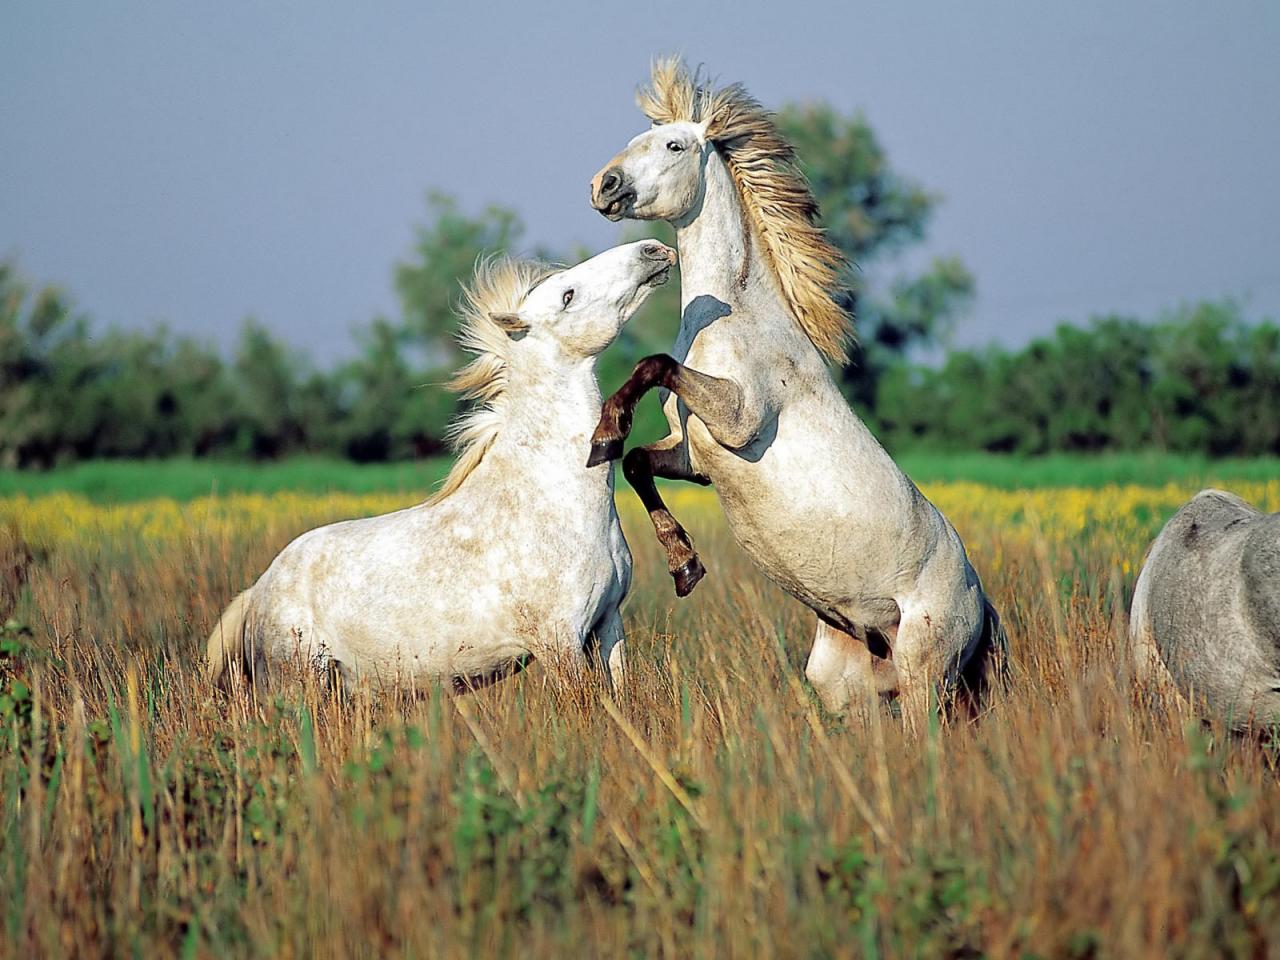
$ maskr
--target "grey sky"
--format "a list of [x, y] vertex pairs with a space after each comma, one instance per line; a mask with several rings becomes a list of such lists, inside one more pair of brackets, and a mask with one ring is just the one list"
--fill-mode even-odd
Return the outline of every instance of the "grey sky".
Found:
[[99, 323], [169, 325], [227, 345], [250, 313], [323, 362], [351, 351], [350, 331], [378, 312], [395, 313], [391, 265], [407, 251], [428, 188], [454, 193], [472, 211], [490, 202], [516, 207], [526, 221], [528, 245], [605, 247], [620, 235], [586, 203], [589, 175], [644, 124], [631, 99], [655, 52], [679, 51], [725, 80], [743, 80], [766, 104], [825, 98], [843, 111], [864, 110], [898, 168], [946, 198], [933, 221], [927, 253], [958, 253], [978, 277], [979, 298], [956, 332], [957, 343], [1021, 342], [1064, 319], [1112, 309], [1148, 314], [1185, 300], [1235, 294], [1256, 314], [1280, 315], [1280, 3], [968, 3], [890, 4], [718, 3], [381, 3], [375, 4], [118, 2], [71, 5], [9, 0], [0, 9], [0, 256], [15, 256], [30, 278], [62, 283]]

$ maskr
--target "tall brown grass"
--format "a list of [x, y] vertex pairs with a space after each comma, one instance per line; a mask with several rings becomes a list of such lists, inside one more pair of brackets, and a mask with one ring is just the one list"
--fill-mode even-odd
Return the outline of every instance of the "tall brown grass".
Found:
[[636, 557], [636, 582], [627, 610], [630, 681], [615, 707], [600, 686], [564, 687], [536, 664], [522, 675], [468, 697], [333, 696], [302, 682], [251, 695], [213, 693], [199, 681], [198, 644], [226, 601], [257, 574], [291, 535], [323, 518], [284, 513], [277, 523], [161, 542], [129, 536], [29, 543], [19, 523], [0, 533], [0, 621], [9, 618], [0, 653], [0, 886], [0, 952], [5, 955], [552, 956], [1260, 956], [1280, 950], [1280, 805], [1267, 744], [1227, 737], [1132, 685], [1123, 656], [1124, 605], [1146, 543], [1092, 529], [1075, 538], [1021, 536], [968, 516], [960, 528], [1012, 635], [1011, 685], [977, 724], [936, 723], [912, 740], [890, 714], [846, 719], [823, 715], [802, 677], [815, 617], [766, 583], [735, 548], [713, 506], [685, 518], [711, 571], [692, 599], [677, 602], [645, 521], [628, 500], [627, 533]]

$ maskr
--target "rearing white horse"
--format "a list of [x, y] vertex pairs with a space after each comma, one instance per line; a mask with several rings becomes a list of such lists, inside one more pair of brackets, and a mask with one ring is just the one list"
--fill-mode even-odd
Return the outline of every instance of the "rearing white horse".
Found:
[[985, 684], [991, 661], [1005, 649], [1004, 633], [954, 528], [907, 478], [845, 402], [823, 360], [843, 361], [850, 321], [833, 299], [843, 259], [814, 224], [817, 205], [772, 117], [738, 84], [712, 92], [675, 59], [659, 61], [638, 101], [654, 126], [634, 139], [592, 179], [592, 205], [610, 219], [668, 220], [676, 230], [682, 277], [682, 319], [673, 356], [649, 356], [606, 405], [594, 438], [591, 464], [620, 456], [636, 402], [649, 388], [660, 387], [671, 434], [655, 444], [626, 453], [623, 470], [647, 507], [681, 597], [705, 574], [687, 534], [664, 506], [653, 482], [654, 476], [714, 484], [732, 531], [745, 551], [781, 587], [816, 611], [820, 622], [805, 672], [830, 710], [875, 703], [875, 696], [899, 694], [918, 718], [934, 685], [946, 695], [975, 692]]
[[601, 402], [594, 362], [653, 288], [666, 280], [676, 252], [652, 240], [617, 247], [565, 271], [507, 259], [481, 265], [464, 305], [462, 343], [476, 358], [455, 377], [453, 387], [480, 404], [454, 427], [462, 453], [439, 493], [423, 504], [390, 514], [329, 525], [304, 534], [284, 549], [257, 582], [232, 602], [207, 641], [207, 678], [216, 683], [231, 665], [261, 673], [290, 663], [335, 676], [344, 684], [365, 680], [379, 686], [450, 680], [459, 688], [500, 678], [535, 657], [556, 661], [558, 667], [585, 668], [593, 652], [616, 681], [623, 666], [621, 603], [630, 585], [632, 562], [615, 509], [611, 468], [583, 468]]

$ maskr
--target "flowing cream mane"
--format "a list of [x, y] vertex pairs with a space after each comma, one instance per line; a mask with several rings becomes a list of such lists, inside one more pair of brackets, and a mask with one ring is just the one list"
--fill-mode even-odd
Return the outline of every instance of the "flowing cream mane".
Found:
[[491, 314], [513, 313], [518, 311], [526, 295], [539, 283], [557, 271], [546, 264], [498, 256], [484, 259], [478, 262], [472, 282], [464, 286], [460, 307], [461, 323], [458, 339], [463, 350], [474, 355], [474, 359], [456, 373], [446, 387], [475, 404], [451, 423], [446, 436], [457, 453], [457, 459], [441, 486], [427, 501], [428, 505], [437, 503], [455, 492], [479, 464], [497, 437], [505, 419], [505, 397], [511, 340], [506, 332], [491, 318]]
[[746, 213], [764, 249], [764, 259], [771, 268], [794, 317], [817, 349], [832, 362], [845, 362], [847, 345], [853, 334], [849, 316], [834, 300], [846, 260], [815, 224], [819, 211], [806, 179], [796, 166], [794, 148], [780, 133], [772, 115], [738, 83], [714, 90], [691, 74], [680, 58], [662, 58], [653, 64], [649, 86], [637, 92], [637, 105], [655, 123], [691, 122], [703, 124], [707, 138], [715, 144], [726, 162]]

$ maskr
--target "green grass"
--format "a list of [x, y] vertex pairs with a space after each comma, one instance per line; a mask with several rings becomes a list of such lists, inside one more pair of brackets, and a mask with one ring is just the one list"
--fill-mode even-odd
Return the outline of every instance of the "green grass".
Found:
[[[674, 598], [664, 553], [637, 501], [623, 498], [622, 522], [636, 561], [625, 615], [627, 676], [615, 705], [595, 677], [557, 671], [555, 657], [466, 698], [427, 682], [399, 693], [338, 695], [310, 678], [262, 687], [252, 696], [210, 690], [202, 672], [203, 643], [224, 607], [297, 534], [347, 514], [348, 501], [287, 497], [230, 511], [151, 511], [173, 515], [141, 536], [112, 509], [80, 508], [72, 531], [45, 522], [61, 505], [0, 509], [0, 956], [271, 957], [1018, 957], [1263, 957], [1280, 945], [1280, 801], [1276, 747], [1204, 727], [1188, 702], [1131, 681], [1124, 604], [1157, 519], [1130, 516], [1138, 498], [1050, 491], [1030, 499], [1062, 502], [1032, 522], [1014, 504], [1023, 494], [950, 488], [937, 496], [962, 533], [1011, 638], [1009, 682], [979, 723], [923, 721], [915, 734], [880, 708], [837, 717], [821, 711], [804, 671], [816, 624], [811, 610], [780, 593], [737, 547], [718, 505], [701, 491], [679, 508], [710, 571], [691, 598]], [[1091, 500], [1099, 520], [1080, 526], [1051, 519], [1077, 510]], [[377, 568], [356, 586], [378, 617]], [[475, 590], [474, 584], [424, 581], [421, 591]]]
[[1112, 453], [1096, 455], [1055, 454], [1041, 457], [1026, 457], [985, 453], [937, 453], [911, 452], [897, 457], [899, 463], [912, 478], [921, 483], [955, 481], [975, 482], [1003, 489], [1035, 488], [1068, 486], [1097, 487], [1113, 484], [1161, 486], [1171, 482], [1208, 484], [1230, 482], [1263, 482], [1280, 477], [1280, 458], [1238, 458], [1212, 459], [1204, 456], [1161, 453]]
[[434, 486], [446, 473], [451, 462], [446, 458], [384, 464], [357, 464], [346, 461], [315, 458], [297, 458], [283, 461], [262, 463], [182, 459], [147, 461], [93, 461], [48, 471], [0, 471], [0, 497], [23, 493], [32, 496], [55, 492], [74, 492], [96, 502], [122, 502], [164, 496], [182, 500], [214, 494], [295, 492], [320, 493], [335, 491], [358, 493], [424, 491]]
[[[97, 502], [118, 502], [164, 496], [185, 500], [208, 494], [341, 491], [352, 493], [428, 491], [443, 477], [451, 462], [446, 458], [387, 464], [362, 464], [315, 458], [299, 458], [275, 463], [250, 463], [209, 460], [97, 461], [49, 471], [0, 471], [0, 496], [72, 491]], [[948, 454], [911, 452], [897, 458], [908, 474], [919, 483], [970, 481], [1004, 489], [1074, 486], [1096, 487], [1111, 484], [1162, 485], [1169, 482], [1209, 484], [1233, 481], [1264, 481], [1280, 477], [1280, 458], [1210, 460], [1203, 457], [1157, 454], [1057, 455], [1029, 458], [980, 453]]]

